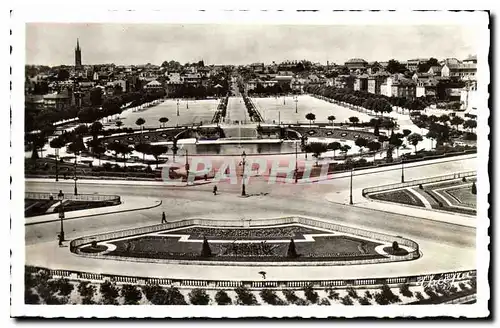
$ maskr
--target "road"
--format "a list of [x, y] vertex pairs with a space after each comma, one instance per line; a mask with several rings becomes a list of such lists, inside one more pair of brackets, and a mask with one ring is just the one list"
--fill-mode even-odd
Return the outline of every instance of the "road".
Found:
[[[475, 269], [476, 230], [469, 227], [389, 213], [370, 209], [333, 203], [326, 200], [325, 195], [346, 190], [349, 186], [349, 178], [340, 176], [326, 184], [295, 185], [291, 184], [270, 184], [260, 178], [253, 178], [247, 186], [248, 198], [239, 197], [241, 185], [219, 185], [220, 194], [215, 196], [211, 193], [212, 185], [181, 188], [137, 184], [132, 187], [118, 184], [79, 184], [79, 193], [114, 194], [162, 199], [162, 206], [153, 209], [65, 221], [66, 235], [68, 239], [86, 235], [160, 223], [162, 210], [166, 212], [168, 220], [177, 220], [189, 217], [219, 218], [240, 220], [244, 218], [268, 218], [286, 215], [301, 215], [331, 220], [337, 223], [409, 238], [419, 243], [423, 254], [422, 258], [415, 261], [374, 265], [359, 266], [353, 271], [351, 267], [337, 267], [334, 271], [327, 267], [303, 268], [318, 278], [348, 277], [389, 276], [399, 274], [413, 274], [430, 272]], [[59, 222], [25, 226], [27, 250], [26, 258], [29, 263], [51, 266], [71, 265], [73, 267], [98, 272], [103, 268], [96, 260], [86, 259], [69, 254], [68, 250], [55, 247]], [[213, 266], [206, 267], [175, 265], [160, 265], [107, 261], [105, 269], [126, 274], [123, 270], [161, 276], [174, 274], [179, 277], [198, 278], [205, 275], [229, 279], [252, 279], [255, 270], [242, 267], [226, 267], [225, 271]], [[418, 167], [410, 167], [405, 170], [406, 179], [413, 179], [470, 170], [476, 168], [476, 158], [440, 163]], [[356, 189], [399, 182], [401, 174], [399, 169], [355, 176]], [[51, 191], [61, 189], [66, 193], [72, 193], [72, 184], [49, 182], [26, 182], [26, 191]], [[263, 267], [270, 273], [283, 278], [291, 279], [300, 277], [296, 268], [267, 268]], [[47, 255], [50, 250], [54, 252], [53, 256]]]
[[242, 97], [229, 97], [228, 100], [226, 118], [226, 123], [245, 122], [247, 119], [247, 114], [246, 116], [247, 111]]

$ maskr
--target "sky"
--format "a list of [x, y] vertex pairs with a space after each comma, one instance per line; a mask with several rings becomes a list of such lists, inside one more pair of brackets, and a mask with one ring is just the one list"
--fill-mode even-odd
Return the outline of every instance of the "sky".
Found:
[[26, 64], [50, 65], [74, 65], [74, 49], [78, 37], [82, 51], [82, 64], [87, 65], [113, 63], [120, 65], [134, 65], [150, 63], [159, 65], [166, 60], [175, 60], [183, 63], [204, 60], [205, 64], [248, 64], [256, 62], [266, 63], [305, 59], [326, 64], [326, 61], [342, 64], [350, 58], [362, 58], [368, 61], [386, 61], [392, 58], [400, 60], [434, 57], [439, 59], [453, 57], [461, 59], [477, 52], [476, 32], [459, 25], [408, 25], [400, 26], [374, 25], [370, 26], [322, 25], [180, 25], [154, 24], [100, 24], [28, 23], [26, 27]]

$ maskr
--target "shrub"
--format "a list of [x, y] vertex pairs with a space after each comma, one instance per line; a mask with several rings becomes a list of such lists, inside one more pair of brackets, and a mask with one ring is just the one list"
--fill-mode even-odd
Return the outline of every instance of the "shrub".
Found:
[[367, 297], [363, 297], [358, 299], [360, 305], [371, 305], [370, 301]]
[[475, 195], [477, 194], [477, 190], [475, 182], [473, 182], [471, 189], [471, 193]]
[[201, 257], [207, 258], [212, 256], [212, 252], [211, 251], [210, 246], [205, 236], [203, 239], [202, 251], [201, 252]]
[[424, 297], [421, 292], [419, 292], [419, 291], [415, 293], [416, 298], [420, 301], [425, 299], [424, 298]]
[[322, 298], [320, 302], [319, 301], [319, 305], [331, 305], [330, 300], [329, 302], [328, 298]]
[[349, 296], [350, 295], [347, 295], [345, 296], [340, 299], [342, 304], [345, 305], [353, 305], [353, 301], [352, 300]]
[[210, 301], [210, 297], [209, 296], [204, 289], [193, 289], [188, 295], [190, 303], [194, 305], [208, 305]]
[[293, 238], [291, 238], [290, 241], [287, 253], [287, 257], [292, 258], [296, 258], [298, 254], [297, 253], [295, 244]]
[[315, 304], [318, 302], [319, 298], [319, 296], [317, 292], [313, 289], [312, 285], [305, 286], [303, 290], [307, 300], [313, 304]]
[[168, 305], [187, 305], [187, 302], [186, 302], [183, 294], [175, 287], [171, 287], [166, 290], [166, 300]]
[[225, 291], [221, 290], [220, 290], [216, 293], [215, 297], [215, 301], [216, 301], [218, 305], [230, 305], [232, 304], [232, 300], [231, 299]]
[[236, 301], [238, 305], [256, 305], [258, 304], [254, 294], [245, 287], [241, 286], [235, 289], [235, 291], [237, 295]]
[[296, 304], [296, 303], [299, 299], [296, 295], [294, 291], [292, 290], [283, 290], [283, 294], [284, 294], [286, 300], [291, 304]]
[[462, 182], [467, 182], [466, 177], [462, 177]]
[[142, 294], [141, 292], [136, 286], [128, 284], [126, 284], [122, 286], [120, 294], [124, 299], [124, 304], [127, 305], [137, 305], [138, 303], [142, 298]]
[[352, 287], [348, 287], [346, 290], [349, 296], [355, 299], [359, 298], [359, 297], [356, 290]]
[[414, 293], [409, 290], [409, 285], [407, 284], [401, 284], [399, 288], [400, 294], [406, 297], [412, 297]]
[[328, 298], [330, 299], [339, 300], [339, 293], [337, 291], [331, 290], [330, 290], [328, 294]]
[[285, 305], [283, 301], [278, 297], [275, 291], [267, 289], [263, 289], [260, 293], [260, 296], [264, 302], [265, 302], [271, 305]]
[[459, 287], [461, 291], [465, 291], [469, 289], [463, 282], [460, 282], [459, 285]]
[[392, 247], [394, 251], [398, 251], [399, 249], [399, 245], [397, 241], [393, 241], [392, 246]]
[[366, 292], [365, 290], [365, 297], [369, 299], [372, 299], [373, 297], [371, 293], [369, 293], [371, 292], [367, 290]]
[[100, 284], [100, 292], [103, 298], [103, 303], [109, 305], [117, 305], [117, 303], [116, 299], [119, 295], [117, 287], [109, 281], [106, 281]]
[[438, 296], [434, 291], [432, 288], [428, 287], [427, 286], [424, 290], [424, 292], [428, 295], [431, 300], [433, 300], [438, 298]]
[[422, 184], [419, 184], [418, 188], [419, 186], [419, 190], [420, 188], [422, 191], [423, 187]]
[[78, 286], [77, 289], [82, 298], [82, 303], [85, 304], [93, 304], [93, 297], [95, 293], [96, 289], [96, 287], [92, 285], [91, 286], [89, 281], [81, 281]]
[[399, 297], [393, 293], [389, 286], [385, 284], [381, 286], [381, 292], [380, 294], [383, 299], [387, 300], [388, 303], [396, 303], [400, 301]]

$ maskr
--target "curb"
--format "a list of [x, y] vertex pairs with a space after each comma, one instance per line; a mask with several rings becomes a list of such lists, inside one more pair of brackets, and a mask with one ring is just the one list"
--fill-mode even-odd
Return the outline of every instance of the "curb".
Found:
[[[128, 209], [124, 210], [120, 210], [112, 212], [100, 213], [89, 215], [85, 215], [68, 218], [65, 218], [64, 221], [68, 221], [69, 220], [85, 218], [90, 217], [101, 216], [111, 214], [123, 213], [128, 212], [140, 210], [142, 210], [154, 208], [159, 206], [163, 203], [161, 199], [157, 204], [150, 206], [139, 208]], [[43, 224], [47, 223], [56, 222], [60, 221], [60, 219], [51, 219], [49, 220], [29, 223], [25, 223], [25, 226], [35, 225], [39, 224]]]

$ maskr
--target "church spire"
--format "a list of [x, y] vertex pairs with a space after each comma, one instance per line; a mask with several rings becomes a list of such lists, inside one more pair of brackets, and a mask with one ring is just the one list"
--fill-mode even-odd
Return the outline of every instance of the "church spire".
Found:
[[77, 38], [77, 43], [76, 50], [80, 50], [79, 43], [79, 38]]

